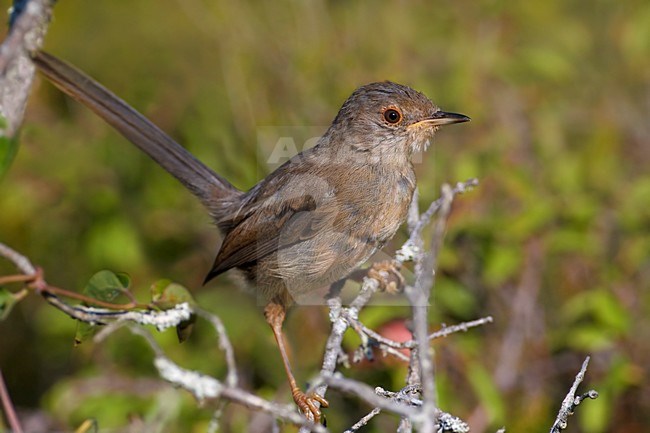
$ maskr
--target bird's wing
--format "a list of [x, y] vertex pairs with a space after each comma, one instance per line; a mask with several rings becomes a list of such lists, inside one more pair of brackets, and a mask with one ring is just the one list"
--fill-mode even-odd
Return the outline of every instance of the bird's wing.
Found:
[[225, 237], [212, 269], [206, 278], [207, 281], [229, 269], [253, 263], [270, 254], [282, 249], [310, 239], [333, 222], [337, 213], [333, 205], [327, 201], [323, 203], [316, 203], [311, 193], [286, 199], [272, 205], [258, 204], [250, 211], [240, 215]]

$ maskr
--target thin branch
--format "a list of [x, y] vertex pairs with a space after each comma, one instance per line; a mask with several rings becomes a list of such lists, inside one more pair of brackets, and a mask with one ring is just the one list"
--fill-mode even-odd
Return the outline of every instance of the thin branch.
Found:
[[[411, 349], [407, 375], [406, 380], [406, 387], [412, 387], [419, 390], [421, 389], [420, 384], [421, 383], [420, 378], [421, 377], [419, 359], [419, 348], [416, 346]], [[406, 417], [402, 417], [397, 431], [399, 433], [411, 433], [413, 429], [413, 425], [412, 420]]]
[[[431, 252], [417, 255], [415, 263], [416, 279], [414, 286], [407, 287], [406, 294], [412, 306], [413, 325], [415, 340], [418, 346], [418, 354], [420, 381], [422, 386], [423, 402], [421, 417], [417, 420], [421, 431], [425, 433], [433, 433], [437, 412], [437, 405], [432, 354], [429, 348], [428, 327], [428, 307], [430, 292], [433, 286], [435, 267], [437, 262], [437, 258], [454, 195], [452, 189], [446, 183], [441, 187], [442, 195], [439, 206], [435, 209], [441, 211], [435, 226], [431, 244]], [[413, 243], [421, 248], [422, 243], [421, 239], [416, 238]], [[422, 220], [426, 220], [426, 213]]]
[[139, 327], [129, 326], [131, 332], [143, 337], [156, 354], [154, 364], [163, 379], [189, 392], [200, 402], [204, 403], [209, 402], [218, 403], [222, 398], [254, 410], [266, 412], [284, 421], [301, 426], [306, 426], [312, 431], [319, 433], [324, 433], [328, 432], [323, 426], [317, 425], [300, 415], [293, 406], [279, 405], [266, 400], [236, 387], [226, 386], [218, 380], [209, 376], [193, 371], [182, 368], [166, 357], [163, 352], [149, 332]]
[[21, 282], [28, 282], [33, 280], [33, 278], [34, 277], [25, 275], [19, 274], [21, 275], [10, 275], [2, 277], [0, 277], [0, 285], [4, 285], [9, 284]]
[[576, 376], [574, 381], [568, 393], [564, 399], [555, 421], [549, 432], [552, 433], [559, 433], [567, 427], [568, 423], [568, 417], [573, 415], [576, 407], [586, 398], [593, 399], [597, 398], [598, 394], [595, 390], [591, 390], [581, 395], [576, 396], [577, 388], [584, 379], [590, 358], [588, 355], [582, 365], [581, 369]]
[[217, 333], [219, 341], [219, 345], [225, 356], [227, 368], [226, 384], [231, 387], [237, 386], [238, 382], [238, 378], [233, 347], [229, 339], [225, 328], [220, 318], [213, 314], [199, 308], [195, 309], [196, 314], [202, 317], [211, 323]]
[[362, 341], [362, 346], [365, 350], [370, 344], [370, 339], [374, 343], [378, 345], [379, 349], [398, 358], [403, 361], [408, 362], [410, 358], [397, 349], [404, 348], [401, 343], [387, 338], [366, 326], [360, 321], [350, 315], [348, 310], [344, 309], [342, 313], [348, 323], [360, 337]]
[[54, 295], [43, 291], [42, 295], [49, 303], [73, 318], [86, 323], [98, 325], [106, 325], [113, 322], [120, 321], [120, 322], [127, 321], [143, 325], [153, 325], [160, 331], [176, 326], [182, 322], [189, 320], [193, 311], [188, 303], [177, 304], [172, 308], [164, 311], [148, 310], [141, 311], [133, 310], [115, 310], [81, 306], [73, 306], [66, 303]]
[[407, 217], [407, 228], [409, 233], [413, 232], [418, 224], [420, 219], [419, 206], [419, 189], [416, 185], [411, 203]]
[[343, 377], [340, 373], [335, 373], [334, 375], [320, 378], [333, 388], [337, 389], [343, 392], [355, 395], [372, 406], [394, 413], [401, 416], [411, 417], [415, 417], [417, 413], [416, 409], [412, 406], [403, 403], [399, 403], [391, 399], [379, 395], [376, 388], [373, 388], [362, 382]]
[[[412, 349], [418, 345], [414, 340], [399, 342], [385, 337], [365, 325], [360, 321], [350, 316], [345, 309], [342, 313], [345, 318], [358, 333], [362, 333], [374, 340], [381, 346], [394, 349]], [[471, 321], [464, 322], [454, 325], [444, 326], [439, 330], [432, 333], [428, 336], [429, 340], [446, 337], [454, 333], [465, 332], [472, 328], [481, 326], [493, 322], [492, 316], [488, 316]], [[398, 355], [389, 350], [389, 353], [393, 354], [404, 361], [408, 361], [408, 358], [398, 351]]]
[[[332, 329], [326, 345], [320, 376], [324, 377], [333, 374], [338, 363], [343, 337], [349, 326], [346, 317], [358, 317], [360, 309], [368, 303], [372, 296], [377, 290], [379, 286], [379, 282], [372, 278], [366, 277], [363, 281], [361, 289], [359, 293], [351, 303], [349, 307], [344, 309], [339, 296], [328, 299], [328, 305], [330, 309], [330, 320], [332, 323]], [[315, 393], [324, 398], [327, 388], [327, 383], [321, 382], [315, 389]]]
[[36, 268], [32, 264], [28, 258], [22, 255], [16, 251], [12, 249], [3, 243], [0, 243], [0, 256], [1, 256], [14, 263], [17, 268], [24, 274], [28, 276], [35, 276], [37, 272]]
[[344, 433], [354, 433], [358, 431], [362, 427], [368, 424], [369, 421], [381, 412], [381, 408], [373, 408], [368, 414], [363, 417], [356, 423], [348, 429], [345, 430]]
[[[446, 199], [441, 197], [431, 203], [428, 209], [421, 215], [419, 220], [415, 226], [410, 232], [409, 242], [412, 242], [421, 236], [425, 227], [430, 223], [431, 219], [442, 206]], [[466, 181], [457, 183], [450, 191], [453, 199], [455, 195], [464, 193], [470, 191], [477, 186], [479, 183], [478, 179], [473, 178]]]
[[2, 407], [7, 419], [9, 426], [14, 433], [23, 433], [23, 431], [17, 415], [6, 386], [1, 369], [0, 371], [0, 400], [2, 403]]
[[130, 310], [136, 308], [148, 308], [149, 305], [137, 303], [131, 293], [125, 290], [121, 292], [130, 299], [130, 302], [123, 304], [116, 304], [99, 300], [79, 293], [64, 289], [44, 283], [43, 285], [37, 283], [39, 290], [44, 290], [54, 295], [57, 295], [76, 300], [94, 306], [112, 310]]

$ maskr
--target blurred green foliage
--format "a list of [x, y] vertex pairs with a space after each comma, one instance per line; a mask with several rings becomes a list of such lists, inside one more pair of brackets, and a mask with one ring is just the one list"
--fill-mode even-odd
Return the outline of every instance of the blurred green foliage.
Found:
[[0, 180], [6, 172], [14, 159], [18, 149], [19, 143], [17, 137], [10, 138], [4, 135], [6, 124], [6, 119], [0, 115]]
[[[440, 183], [479, 177], [481, 187], [455, 201], [433, 297], [431, 323], [452, 323], [490, 314], [495, 324], [435, 342], [440, 406], [470, 421], [477, 432], [506, 425], [509, 431], [546, 432], [586, 352], [593, 356], [584, 387], [596, 388], [602, 396], [581, 405], [569, 428], [576, 432], [643, 432], [650, 423], [647, 367], [650, 363], [650, 84], [650, 3], [641, 0], [516, 2], [494, 0], [387, 2], [238, 2], [187, 0], [89, 2], [59, 1], [46, 42], [47, 49], [81, 67], [144, 113], [239, 188], [248, 188], [267, 173], [266, 150], [257, 147], [258, 128], [329, 124], [343, 100], [360, 84], [387, 79], [414, 86], [446, 109], [470, 114], [473, 122], [441, 131], [417, 168], [423, 206], [438, 196]], [[170, 278], [193, 290], [198, 303], [221, 316], [233, 341], [244, 385], [265, 397], [289, 400], [280, 360], [255, 299], [237, 291], [225, 277], [202, 289], [201, 283], [214, 255], [217, 235], [204, 211], [179, 184], [93, 115], [46, 84], [37, 84], [30, 102], [16, 158], [0, 184], [0, 240], [27, 255], [44, 270], [49, 283], [79, 291], [99, 268], [128, 272], [138, 299], [148, 303], [148, 286], [161, 278]], [[0, 326], [0, 365], [17, 406], [50, 416], [60, 428], [73, 429], [89, 418], [98, 419], [100, 429], [142, 424], [142, 431], [205, 431], [211, 415], [188, 396], [159, 383], [151, 365], [152, 353], [139, 339], [121, 331], [100, 347], [88, 344], [72, 349], [75, 323], [34, 296], [20, 302]], [[291, 312], [287, 325], [299, 379], [304, 382], [318, 367], [329, 325], [323, 307], [300, 307]], [[187, 367], [222, 377], [226, 370], [212, 328], [199, 321], [188, 341], [179, 346], [172, 331], [155, 336], [171, 358]], [[395, 390], [403, 383], [405, 368], [381, 359], [345, 370], [346, 374]], [[355, 400], [331, 392], [328, 422], [334, 432], [348, 427], [369, 409]], [[222, 418], [223, 431], [244, 432], [249, 422], [265, 423], [241, 408], [229, 407]], [[373, 307], [364, 313], [372, 327], [409, 314], [398, 307]], [[379, 416], [366, 431], [393, 430], [398, 420]], [[346, 339], [352, 351], [359, 342], [352, 335]], [[9, 154], [5, 144], [0, 153], [0, 166]], [[0, 261], [3, 275], [14, 271]]]

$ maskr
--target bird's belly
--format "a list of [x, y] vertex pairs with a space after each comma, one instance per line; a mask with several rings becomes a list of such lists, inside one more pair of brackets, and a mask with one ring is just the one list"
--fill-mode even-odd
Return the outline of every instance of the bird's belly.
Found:
[[[349, 232], [338, 232], [327, 230], [320, 233], [312, 239], [284, 248], [265, 258], [258, 265], [264, 266], [268, 272], [260, 273], [256, 281], [258, 288], [269, 299], [279, 296], [288, 299], [290, 303], [306, 303], [313, 304], [322, 303], [328, 286], [345, 277], [364, 263], [389, 239], [393, 236], [400, 226], [393, 221], [389, 224], [382, 224], [381, 221], [366, 220], [367, 227], [360, 231], [358, 226], [353, 235]], [[360, 236], [359, 233], [373, 233], [373, 236]], [[374, 235], [381, 233], [380, 238]]]

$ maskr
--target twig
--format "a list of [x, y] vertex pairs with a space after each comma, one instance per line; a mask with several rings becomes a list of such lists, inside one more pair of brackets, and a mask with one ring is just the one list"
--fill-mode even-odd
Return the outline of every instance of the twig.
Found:
[[220, 348], [223, 350], [225, 356], [227, 368], [226, 383], [228, 386], [235, 387], [238, 383], [238, 378], [234, 354], [234, 350], [230, 341], [223, 323], [219, 317], [200, 308], [195, 309], [196, 314], [202, 317], [211, 323], [215, 330], [218, 336]]
[[0, 399], [2, 403], [3, 410], [6, 416], [9, 426], [14, 433], [23, 433], [22, 428], [8, 392], [1, 370], [0, 371]]
[[[373, 278], [367, 277], [363, 279], [361, 288], [359, 293], [346, 309], [345, 315], [343, 313], [344, 309], [340, 296], [334, 296], [327, 301], [330, 311], [329, 316], [332, 323], [332, 328], [327, 341], [321, 369], [319, 376], [321, 379], [317, 381], [313, 392], [324, 398], [328, 387], [328, 381], [321, 380], [325, 377], [331, 377], [335, 370], [340, 358], [343, 337], [350, 325], [345, 316], [358, 317], [359, 312], [370, 300], [372, 296], [379, 288], [379, 282]], [[306, 433], [310, 431], [309, 427], [305, 426], [299, 430], [299, 433]]]
[[220, 421], [225, 405], [221, 402], [213, 413], [210, 420], [209, 425], [208, 423], [207, 433], [218, 433], [220, 428]]
[[[421, 383], [420, 379], [421, 375], [420, 370], [419, 357], [418, 353], [419, 349], [417, 346], [411, 349], [408, 370], [406, 381], [406, 387], [412, 387], [419, 390], [421, 389], [420, 384]], [[413, 429], [413, 425], [412, 420], [406, 417], [402, 417], [397, 431], [399, 433], [411, 433]]]
[[37, 272], [35, 267], [31, 263], [29, 259], [9, 247], [3, 243], [0, 243], [0, 256], [1, 256], [14, 263], [17, 268], [24, 274], [28, 276], [35, 276]]
[[[410, 233], [409, 241], [413, 242], [416, 239], [421, 236], [423, 229], [430, 223], [431, 219], [444, 203], [445, 197], [441, 197], [431, 203], [428, 209], [421, 215], [419, 220]], [[453, 199], [455, 195], [464, 193], [470, 191], [480, 183], [477, 178], [473, 178], [463, 182], [458, 182], [450, 191]]]
[[348, 429], [345, 430], [344, 433], [353, 433], [357, 431], [362, 427], [368, 424], [369, 421], [381, 412], [381, 408], [373, 408], [368, 414], [363, 417], [356, 423]]
[[[472, 328], [484, 325], [493, 322], [492, 316], [487, 316], [476, 320], [465, 322], [458, 324], [449, 326], [445, 326], [438, 331], [434, 332], [428, 336], [428, 339], [431, 340], [439, 338], [446, 337], [451, 334], [459, 332], [465, 332]], [[409, 347], [409, 345], [413, 342], [409, 341], [404, 343], [405, 347]]]
[[[374, 340], [381, 345], [396, 349], [412, 349], [418, 345], [414, 340], [410, 340], [402, 342], [395, 341], [385, 337], [368, 327], [358, 320], [353, 318], [345, 311], [341, 312], [349, 323], [355, 327], [355, 330], [363, 333]], [[493, 322], [492, 316], [487, 316], [482, 318], [471, 321], [464, 322], [454, 325], [444, 326], [439, 330], [432, 333], [428, 336], [429, 340], [446, 337], [454, 333], [461, 332], [465, 332], [472, 328], [481, 326]], [[397, 356], [401, 359], [408, 361], [406, 357], [402, 358], [403, 354], [398, 352], [401, 356]], [[388, 353], [395, 354], [393, 352]]]
[[72, 306], [62, 301], [54, 295], [47, 293], [42, 294], [49, 303], [73, 318], [86, 323], [100, 325], [106, 325], [112, 322], [131, 322], [143, 325], [153, 325], [160, 331], [176, 326], [182, 322], [189, 320], [193, 311], [188, 303], [177, 304], [173, 308], [163, 311], [147, 310], [143, 311], [129, 310], [130, 311], [104, 309], [81, 306]]
[[116, 304], [92, 298], [79, 293], [64, 289], [44, 283], [39, 285], [39, 290], [44, 290], [54, 295], [57, 295], [76, 300], [94, 306], [112, 310], [130, 310], [136, 308], [147, 308], [148, 305], [137, 303], [131, 293], [122, 289], [122, 293], [131, 301], [124, 304]]
[[409, 361], [409, 357], [405, 355], [397, 349], [403, 348], [402, 343], [389, 339], [381, 335], [380, 334], [364, 325], [361, 321], [350, 315], [348, 310], [344, 309], [342, 313], [349, 325], [355, 330], [362, 340], [362, 346], [368, 346], [370, 339], [379, 346], [381, 350], [396, 357], [401, 360], [407, 362]]
[[595, 399], [599, 396], [595, 390], [591, 390], [581, 395], [576, 396], [577, 388], [584, 379], [590, 358], [588, 355], [582, 365], [581, 369], [576, 376], [574, 381], [568, 393], [564, 399], [555, 421], [549, 432], [552, 433], [559, 433], [567, 427], [568, 423], [568, 417], [573, 415], [575, 409], [585, 398]]
[[362, 399], [372, 406], [394, 413], [401, 416], [411, 417], [415, 417], [417, 413], [416, 409], [412, 406], [403, 403], [399, 403], [391, 399], [380, 396], [377, 392], [377, 388], [373, 388], [362, 382], [343, 377], [340, 373], [335, 373], [334, 375], [320, 378], [329, 385], [343, 392], [352, 394]]
[[[434, 231], [431, 243], [431, 252], [417, 255], [415, 260], [416, 280], [414, 286], [407, 287], [406, 294], [412, 306], [414, 338], [418, 346], [418, 355], [420, 382], [422, 386], [423, 403], [421, 416], [417, 420], [421, 431], [425, 433], [433, 433], [433, 428], [436, 423], [437, 407], [434, 376], [432, 355], [429, 349], [428, 326], [428, 303], [431, 289], [433, 285], [434, 273], [438, 254], [453, 199], [453, 191], [446, 183], [442, 188], [442, 195], [439, 207], [440, 213]], [[416, 238], [413, 243], [421, 248], [422, 240]], [[426, 212], [421, 220], [426, 220]]]
[[388, 391], [380, 387], [375, 387], [375, 392], [379, 395], [384, 397], [389, 398], [399, 403], [404, 403], [409, 405], [418, 407], [422, 406], [422, 400], [418, 398], [410, 395], [419, 395], [421, 391], [421, 387], [418, 385], [408, 385], [397, 392]]
[[4, 285], [13, 283], [24, 282], [32, 281], [34, 277], [20, 274], [22, 275], [10, 275], [2, 277], [0, 277], [0, 285]]
[[[379, 387], [373, 389], [364, 383], [353, 380], [348, 378], [344, 378], [341, 374], [337, 373], [332, 376], [322, 379], [329, 383], [332, 388], [338, 389], [344, 392], [353, 394], [375, 407], [372, 411], [361, 420], [373, 418], [380, 410], [385, 410], [400, 415], [406, 419], [417, 420], [421, 415], [420, 411], [415, 409], [422, 406], [423, 402], [416, 398], [411, 397], [408, 395], [419, 391], [419, 388], [415, 386], [408, 386], [398, 392], [391, 392]], [[435, 422], [430, 423], [433, 431], [440, 432], [465, 433], [469, 432], [469, 426], [458, 418], [452, 415], [434, 408], [435, 414]], [[361, 424], [358, 428], [365, 424]]]
[[238, 388], [225, 385], [215, 378], [193, 371], [182, 368], [166, 357], [163, 352], [149, 332], [139, 327], [129, 326], [131, 332], [143, 337], [156, 354], [154, 364], [163, 379], [189, 392], [200, 402], [218, 402], [221, 398], [244, 406], [250, 409], [269, 413], [278, 418], [296, 425], [305, 426], [317, 433], [326, 433], [327, 431], [324, 427], [313, 423], [300, 414], [291, 406], [279, 405], [268, 401]]

